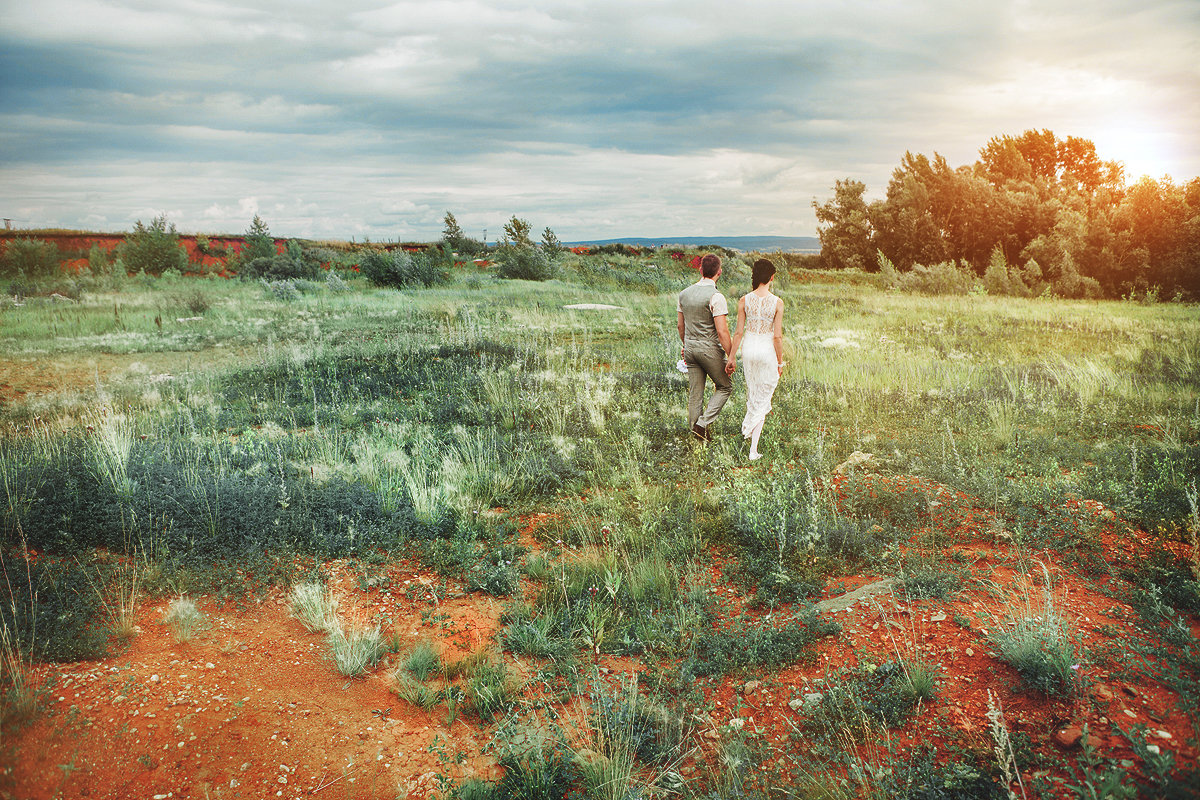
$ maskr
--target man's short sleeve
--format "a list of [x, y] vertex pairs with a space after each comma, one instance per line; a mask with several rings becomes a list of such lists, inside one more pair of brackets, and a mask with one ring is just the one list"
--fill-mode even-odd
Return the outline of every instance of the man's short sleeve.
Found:
[[728, 315], [728, 307], [726, 299], [721, 293], [718, 292], [713, 294], [709, 306], [714, 318], [718, 316]]
[[683, 310], [681, 300], [682, 292], [677, 297], [677, 312], [681, 314]]

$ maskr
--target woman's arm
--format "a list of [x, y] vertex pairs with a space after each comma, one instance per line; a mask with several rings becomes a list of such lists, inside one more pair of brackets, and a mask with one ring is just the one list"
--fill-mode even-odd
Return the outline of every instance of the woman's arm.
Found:
[[776, 355], [779, 373], [781, 374], [784, 366], [782, 348], [782, 338], [783, 302], [780, 298], [777, 302], [775, 314], [773, 320], [773, 342]]
[[738, 300], [737, 312], [736, 331], [733, 337], [731, 347], [727, 355], [729, 361], [734, 359], [745, 333], [746, 325], [745, 298], [744, 296]]

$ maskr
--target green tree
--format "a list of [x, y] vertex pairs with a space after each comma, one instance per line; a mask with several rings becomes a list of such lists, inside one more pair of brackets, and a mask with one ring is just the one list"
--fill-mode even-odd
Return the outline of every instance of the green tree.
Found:
[[891, 260], [899, 271], [906, 271], [917, 265], [933, 265], [949, 259], [938, 223], [934, 214], [935, 179], [933, 166], [925, 155], [906, 153], [899, 167], [894, 171], [884, 200], [875, 202], [870, 206], [869, 214], [875, 233], [876, 246]]
[[450, 211], [446, 211], [444, 218], [444, 226], [442, 238], [447, 244], [456, 249], [459, 242], [465, 238], [465, 234], [457, 222], [456, 218]]
[[835, 181], [834, 197], [823, 204], [812, 202], [818, 222], [818, 234], [822, 247], [822, 258], [828, 266], [840, 269], [849, 268], [873, 271], [877, 268], [875, 256], [874, 234], [864, 197], [865, 184], [857, 180], [848, 179]]
[[545, 253], [553, 258], [558, 256], [562, 250], [562, 243], [550, 227], [547, 226], [543, 231], [541, 243], [541, 248]]
[[250, 228], [245, 231], [243, 245], [240, 255], [242, 262], [248, 263], [261, 258], [273, 258], [277, 253], [275, 242], [266, 223], [256, 214], [253, 218]]
[[530, 237], [531, 229], [531, 224], [526, 220], [518, 218], [514, 215], [510, 219], [503, 227], [505, 237], [508, 242], [517, 247], [532, 247], [533, 243]]
[[133, 231], [118, 247], [118, 255], [129, 269], [136, 272], [159, 275], [168, 270], [184, 271], [188, 263], [186, 251], [179, 241], [179, 236], [175, 225], [168, 222], [166, 214], [154, 218], [148, 226], [138, 220]]

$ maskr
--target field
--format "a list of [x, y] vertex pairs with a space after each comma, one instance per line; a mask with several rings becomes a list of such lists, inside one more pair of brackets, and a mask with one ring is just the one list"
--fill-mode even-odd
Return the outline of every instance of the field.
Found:
[[[467, 263], [435, 289], [378, 289], [351, 271], [331, 280], [278, 283], [146, 275], [69, 298], [30, 297], [0, 306], [0, 472], [3, 489], [3, 720], [0, 797], [464, 797], [734, 798], [1195, 797], [1200, 730], [1200, 510], [1200, 313], [1194, 304], [898, 293], [866, 273], [781, 272], [774, 289], [785, 301], [785, 371], [753, 465], [739, 431], [745, 387], [739, 381], [707, 447], [689, 440], [673, 298], [696, 274], [663, 252], [641, 256], [567, 254], [552, 281], [502, 280]], [[719, 286], [732, 298], [749, 289], [747, 264], [729, 258]]]

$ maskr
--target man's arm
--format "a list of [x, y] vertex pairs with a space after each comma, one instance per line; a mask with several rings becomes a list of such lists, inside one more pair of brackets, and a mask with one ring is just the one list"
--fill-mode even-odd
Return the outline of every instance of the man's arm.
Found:
[[[677, 311], [677, 324], [679, 337], [682, 345], [685, 337], [685, 326], [684, 315], [682, 311]], [[682, 353], [682, 346], [681, 348], [681, 355]]]
[[732, 342], [728, 326], [728, 320], [727, 315], [714, 316], [714, 324], [722, 347], [726, 353], [727, 357], [733, 355]]

